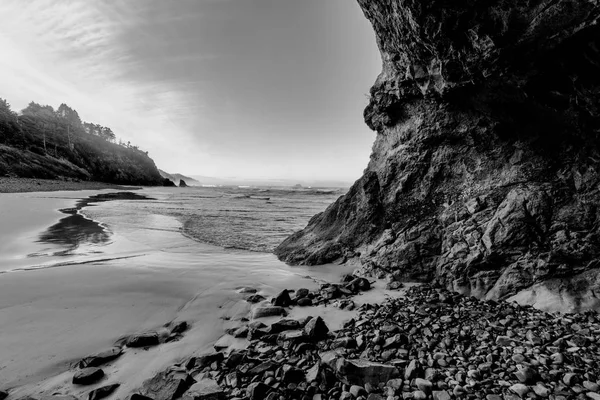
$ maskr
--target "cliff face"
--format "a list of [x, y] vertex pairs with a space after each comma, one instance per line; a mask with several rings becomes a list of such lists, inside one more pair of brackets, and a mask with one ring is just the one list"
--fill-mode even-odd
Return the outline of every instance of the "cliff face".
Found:
[[435, 280], [453, 290], [483, 298], [501, 299], [542, 283], [565, 295], [600, 290], [600, 26], [600, 2], [596, 0], [474, 0], [461, 2], [404, 0], [358, 0], [375, 30], [384, 66], [371, 91], [371, 100], [365, 111], [366, 124], [377, 132], [371, 159], [363, 177], [338, 201], [275, 249], [279, 258], [293, 264], [319, 264], [340, 260], [359, 263], [363, 272], [394, 275], [398, 279]]

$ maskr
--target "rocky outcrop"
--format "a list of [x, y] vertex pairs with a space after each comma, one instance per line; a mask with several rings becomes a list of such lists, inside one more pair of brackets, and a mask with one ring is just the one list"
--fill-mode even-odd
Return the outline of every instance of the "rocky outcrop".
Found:
[[371, 90], [364, 120], [377, 134], [368, 168], [346, 195], [310, 221], [307, 227], [284, 241], [275, 251], [279, 258], [291, 264], [320, 264], [336, 261], [357, 262], [363, 272], [392, 275], [396, 280], [436, 281], [450, 289], [482, 298], [503, 299], [535, 285], [551, 282], [567, 296], [585, 294], [595, 298], [594, 291], [600, 289], [600, 192], [600, 102], [600, 5], [599, 1], [551, 0], [525, 1], [510, 0], [494, 1], [472, 0], [460, 6], [444, 1], [358, 0], [375, 30], [383, 61], [383, 70]]
[[182, 178], [179, 183], [179, 187], [188, 187], [188, 186], [184, 180]]

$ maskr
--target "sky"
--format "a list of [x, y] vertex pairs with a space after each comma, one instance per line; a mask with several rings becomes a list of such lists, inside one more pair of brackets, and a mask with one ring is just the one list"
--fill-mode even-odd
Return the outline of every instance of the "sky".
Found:
[[355, 181], [366, 167], [375, 135], [365, 125], [362, 116], [369, 90], [382, 67], [373, 31], [354, 0], [50, 0], [1, 0], [0, 49], [0, 97], [7, 99], [15, 111], [21, 110], [31, 101], [56, 107], [63, 102], [76, 109], [83, 120], [110, 127], [118, 137], [148, 151], [160, 169], [191, 175], [246, 178], [328, 179]]

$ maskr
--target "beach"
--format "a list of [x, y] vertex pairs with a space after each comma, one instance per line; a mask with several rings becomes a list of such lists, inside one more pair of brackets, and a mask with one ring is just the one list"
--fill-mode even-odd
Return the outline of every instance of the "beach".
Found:
[[[237, 290], [241, 287], [252, 287], [265, 297], [273, 296], [282, 289], [316, 288], [320, 282], [335, 281], [352, 269], [335, 265], [316, 267], [290, 267], [280, 262], [270, 253], [228, 249], [198, 242], [182, 234], [180, 220], [151, 212], [131, 216], [126, 222], [115, 210], [126, 212], [127, 200], [103, 202], [83, 209], [82, 213], [107, 218], [92, 219], [109, 232], [111, 238], [105, 243], [80, 243], [66, 253], [57, 244], [41, 243], [36, 239], [50, 226], [65, 218], [65, 213], [57, 210], [74, 207], [78, 200], [102, 193], [115, 193], [114, 189], [99, 191], [3, 194], [0, 198], [2, 225], [12, 227], [3, 231], [0, 265], [0, 335], [3, 339], [0, 348], [0, 388], [9, 389], [11, 398], [34, 397], [50, 392], [62, 392], [81, 396], [94, 387], [74, 388], [70, 383], [73, 372], [70, 368], [83, 357], [109, 348], [123, 336], [155, 329], [174, 321], [187, 321], [191, 327], [180, 340], [145, 350], [130, 349], [106, 370], [108, 378], [101, 383], [121, 382], [116, 398], [124, 397], [157, 372], [184, 358], [207, 351], [223, 334], [229, 320], [246, 317], [251, 306]], [[334, 326], [353, 314], [308, 307], [295, 312], [313, 314], [319, 312], [338, 315], [330, 318]], [[178, 194], [167, 192], [141, 190], [135, 193], [162, 198]], [[135, 203], [141, 209], [155, 200]]]
[[68, 191], [95, 190], [106, 189], [116, 189], [133, 190], [138, 188], [136, 187], [119, 185], [101, 182], [73, 180], [56, 180], [46, 179], [24, 178], [20, 178], [0, 177], [0, 193], [12, 193], [35, 192]]

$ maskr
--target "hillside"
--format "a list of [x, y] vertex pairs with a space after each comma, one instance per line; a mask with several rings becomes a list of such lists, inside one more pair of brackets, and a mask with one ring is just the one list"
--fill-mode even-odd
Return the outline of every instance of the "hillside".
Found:
[[600, 107], [598, 100], [600, 93], [600, 7], [597, 2], [541, 0], [533, 2], [477, 0], [462, 4], [444, 1], [358, 0], [367, 19], [373, 24], [384, 67], [370, 92], [370, 101], [364, 113], [366, 124], [377, 133], [368, 169], [346, 195], [310, 221], [308, 226], [282, 243], [276, 251], [279, 258], [293, 264], [322, 264], [338, 260], [356, 263], [366, 273], [420, 281], [434, 281], [454, 291], [486, 299], [505, 299], [517, 294], [534, 298], [543, 292], [560, 301], [573, 298], [583, 308], [595, 306], [600, 288]]
[[116, 143], [116, 137], [110, 128], [81, 121], [76, 111], [63, 104], [55, 111], [51, 106], [41, 106], [33, 102], [18, 114], [12, 110], [6, 100], [0, 99], [0, 176], [52, 179], [70, 179], [105, 182], [119, 184], [150, 185], [162, 185], [163, 181], [154, 162], [146, 153], [129, 144]]
[[190, 186], [202, 186], [201, 182], [200, 182], [193, 178], [177, 173], [169, 173], [160, 169], [158, 170], [160, 174], [164, 179], [168, 179], [178, 185], [181, 180], [184, 180], [187, 185]]

